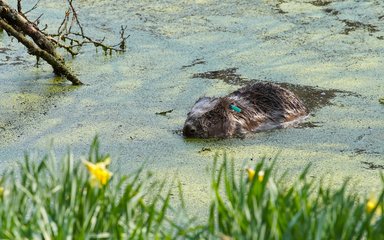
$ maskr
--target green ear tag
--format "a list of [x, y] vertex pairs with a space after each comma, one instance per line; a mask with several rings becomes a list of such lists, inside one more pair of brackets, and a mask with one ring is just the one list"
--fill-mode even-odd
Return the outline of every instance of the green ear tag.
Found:
[[242, 110], [238, 107], [232, 104], [231, 103], [230, 107], [232, 110], [238, 113], [242, 112], [240, 111]]

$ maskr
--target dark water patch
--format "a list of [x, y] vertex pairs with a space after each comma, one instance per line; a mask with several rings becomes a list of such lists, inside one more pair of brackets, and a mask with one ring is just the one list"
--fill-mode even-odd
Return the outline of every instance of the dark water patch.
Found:
[[367, 149], [359, 148], [355, 148], [353, 151], [354, 154], [357, 155], [363, 155], [361, 154], [368, 155], [366, 154], [375, 155], [379, 155], [380, 153], [376, 151], [368, 151]]
[[0, 66], [7, 65], [19, 65], [27, 63], [27, 60], [22, 56], [13, 56], [16, 54], [12, 53], [12, 49], [4, 47], [5, 48], [0, 48]]
[[6, 48], [0, 47], [0, 54], [6, 53], [10, 51], [11, 49], [10, 48]]
[[14, 65], [20, 65], [28, 62], [20, 56], [15, 56], [17, 57], [12, 58], [8, 56], [6, 56], [5, 59], [6, 62], [8, 62], [3, 64]]
[[212, 71], [205, 72], [203, 73], [199, 73], [193, 74], [193, 78], [215, 79], [222, 80], [227, 83], [233, 85], [244, 85], [250, 82], [247, 80], [239, 74], [236, 73], [236, 72], [238, 68], [227, 68], [227, 69]]
[[205, 64], [207, 62], [203, 59], [195, 59], [191, 64], [187, 65], [184, 65], [180, 68], [183, 69], [193, 67], [193, 66], [201, 64]]
[[370, 33], [374, 33], [379, 31], [377, 27], [371, 24], [368, 24], [357, 21], [353, 21], [344, 19], [343, 20], [339, 20], [345, 24], [344, 32], [343, 30], [342, 34], [348, 35], [351, 32], [361, 29], [361, 30], [365, 30], [369, 32]]
[[206, 147], [202, 147], [201, 150], [197, 151], [200, 153], [206, 152], [210, 152], [213, 150], [210, 148]]
[[380, 169], [384, 169], [384, 165], [380, 164], [376, 164], [372, 162], [365, 161], [361, 161], [361, 162], [364, 166], [363, 167], [364, 169], [373, 170]]
[[[339, 93], [345, 96], [352, 96], [359, 97], [361, 96], [353, 92], [344, 91], [336, 89], [322, 89], [317, 87], [302, 85], [288, 83], [282, 82], [275, 82], [279, 85], [292, 91], [299, 96], [299, 97], [305, 104], [309, 111], [313, 111], [328, 105], [332, 105], [332, 99], [336, 97]], [[197, 73], [193, 75], [193, 78], [197, 78], [214, 79], [222, 80], [227, 83], [233, 85], [237, 85], [241, 86], [258, 82], [265, 82], [265, 81], [254, 79], [248, 79], [242, 76], [236, 72], [238, 68], [229, 68], [222, 70], [212, 71], [201, 73]]]
[[333, 15], [335, 16], [340, 14], [340, 12], [334, 9], [330, 8], [324, 8], [326, 9], [322, 10], [328, 14]]
[[310, 121], [306, 122], [303, 122], [298, 124], [297, 128], [313, 128], [322, 127], [321, 122], [315, 122]]
[[159, 112], [154, 113], [157, 115], [167, 116], [166, 115], [168, 114], [172, 112], [173, 112], [174, 109], [170, 109], [170, 110]]
[[365, 154], [368, 152], [366, 151], [368, 150], [364, 149], [356, 148], [358, 149], [354, 149], [354, 153], [359, 155], [360, 154]]
[[322, 0], [318, 0], [310, 2], [312, 5], [320, 7], [322, 6], [326, 6], [330, 4], [331, 2], [332, 4], [332, 1]]
[[278, 82], [279, 85], [292, 91], [299, 96], [302, 101], [303, 101], [310, 112], [326, 106], [333, 105], [332, 99], [339, 95], [345, 96], [349, 96], [360, 97], [357, 93], [335, 89], [324, 89], [316, 87], [303, 85], [293, 84], [288, 83]]

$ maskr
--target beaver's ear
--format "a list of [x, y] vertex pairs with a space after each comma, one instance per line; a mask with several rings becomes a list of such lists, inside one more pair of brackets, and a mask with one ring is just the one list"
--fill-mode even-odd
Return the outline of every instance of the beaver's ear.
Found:
[[192, 108], [191, 112], [199, 113], [202, 114], [206, 112], [211, 110], [211, 109], [215, 108], [217, 101], [218, 101], [217, 98], [205, 97], [203, 97], [198, 100]]
[[199, 98], [195, 103], [196, 104], [200, 103], [199, 104], [209, 103], [210, 102], [212, 98], [210, 97], [203, 97]]

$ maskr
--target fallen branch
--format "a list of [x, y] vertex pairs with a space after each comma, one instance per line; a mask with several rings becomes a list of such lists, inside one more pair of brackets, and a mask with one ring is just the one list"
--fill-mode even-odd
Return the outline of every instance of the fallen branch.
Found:
[[21, 31], [25, 34], [31, 37], [38, 46], [51, 54], [56, 58], [62, 60], [62, 57], [56, 53], [54, 45], [52, 44], [38, 28], [38, 27], [27, 19], [20, 13], [9, 6], [4, 0], [0, 0], [0, 17], [4, 20], [16, 30]]
[[[28, 52], [38, 57], [40, 57], [46, 61], [53, 67], [55, 74], [66, 77], [70, 81], [75, 85], [80, 85], [83, 83], [65, 66], [64, 59], [55, 51], [55, 47], [53, 44], [39, 29], [35, 24], [31, 22], [19, 12], [11, 8], [4, 0], [0, 0], [0, 28], [4, 29], [7, 33], [16, 38], [21, 43], [28, 48]], [[26, 36], [29, 36], [33, 41], [29, 40]], [[21, 9], [21, 5], [17, 8]]]
[[[121, 26], [120, 35], [120, 43], [113, 45], [104, 44], [104, 38], [101, 40], [95, 40], [90, 37], [85, 35], [84, 30], [78, 18], [78, 15], [71, 0], [66, 0], [69, 6], [65, 13], [64, 18], [58, 29], [56, 34], [49, 34], [38, 28], [39, 20], [42, 14], [33, 22], [28, 19], [25, 14], [35, 9], [40, 0], [37, 0], [36, 4], [31, 9], [24, 13], [22, 11], [21, 0], [17, 0], [17, 10], [11, 8], [5, 0], [0, 0], [0, 32], [3, 28], [10, 35], [18, 39], [18, 41], [27, 47], [29, 53], [45, 60], [53, 67], [55, 74], [66, 77], [71, 82], [76, 85], [82, 84], [80, 80], [65, 65], [64, 59], [55, 51], [58, 47], [68, 52], [72, 57], [76, 56], [83, 45], [91, 44], [97, 48], [101, 47], [105, 54], [112, 54], [112, 52], [120, 53], [125, 51], [126, 46], [125, 42], [129, 35], [125, 36], [126, 27]], [[81, 30], [78, 32], [73, 32], [75, 28]]]
[[0, 19], [0, 27], [2, 28], [15, 38], [25, 46], [28, 48], [29, 53], [42, 58], [50, 64], [53, 68], [55, 72], [55, 73], [67, 78], [70, 81], [75, 85], [79, 85], [83, 84], [64, 64], [64, 63], [60, 61], [47, 51], [42, 49], [36, 44], [32, 41], [28, 39], [22, 34], [20, 32], [16, 30], [6, 22], [4, 20]]

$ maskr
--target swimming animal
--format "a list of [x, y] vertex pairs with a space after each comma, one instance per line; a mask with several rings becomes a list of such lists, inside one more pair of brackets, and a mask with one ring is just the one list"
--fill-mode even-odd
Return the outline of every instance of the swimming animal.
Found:
[[281, 128], [286, 126], [298, 119], [302, 119], [308, 115], [308, 111], [303, 102], [291, 91], [276, 84], [265, 82], [260, 82], [248, 85], [224, 97], [203, 97], [197, 100], [188, 115], [183, 128], [183, 134], [185, 137], [198, 138], [215, 138], [244, 137], [246, 134], [275, 128]]

